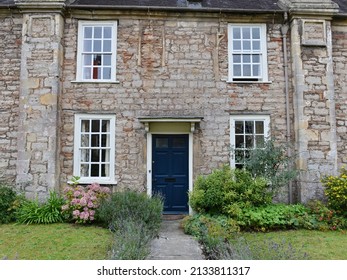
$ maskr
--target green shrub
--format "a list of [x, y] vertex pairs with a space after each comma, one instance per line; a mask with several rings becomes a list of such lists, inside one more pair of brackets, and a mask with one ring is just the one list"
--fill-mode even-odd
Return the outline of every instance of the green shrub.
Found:
[[287, 185], [289, 181], [293, 180], [297, 176], [298, 172], [294, 168], [294, 163], [295, 157], [288, 155], [289, 144], [277, 144], [274, 139], [270, 139], [266, 141], [261, 149], [255, 149], [250, 151], [250, 155], [245, 160], [245, 168], [250, 171], [253, 176], [256, 177], [260, 176], [264, 178], [268, 181], [270, 188], [275, 192], [281, 187]]
[[126, 191], [120, 192], [113, 193], [109, 199], [102, 200], [99, 207], [96, 211], [96, 217], [104, 226], [109, 227], [112, 231], [116, 231], [123, 222], [131, 220], [137, 222], [139, 225], [143, 223], [146, 228], [155, 236], [158, 232], [161, 224], [161, 217], [163, 209], [163, 203], [162, 198], [155, 196], [151, 198], [145, 193], [139, 193], [131, 191]]
[[16, 198], [17, 200], [17, 195], [15, 191], [10, 187], [6, 185], [1, 184], [0, 187], [0, 224], [7, 223], [11, 222], [15, 220], [15, 207], [14, 209]]
[[47, 224], [60, 222], [64, 222], [64, 217], [61, 209], [64, 204], [64, 199], [60, 197], [57, 193], [52, 191], [46, 203], [40, 204], [37, 199], [35, 200], [24, 200], [21, 204], [16, 213], [17, 222], [21, 224]]
[[237, 217], [238, 223], [243, 230], [249, 230], [262, 231], [304, 228], [309, 229], [313, 229], [317, 227], [317, 221], [315, 216], [309, 214], [309, 209], [304, 206], [300, 204], [295, 205], [275, 204], [261, 207], [254, 207], [243, 209], [242, 213]]
[[262, 177], [253, 178], [250, 172], [238, 169], [232, 170], [229, 166], [225, 166], [221, 169], [214, 170], [211, 174], [204, 176], [199, 176], [195, 182], [194, 189], [189, 196], [189, 203], [194, 210], [199, 213], [222, 214], [234, 217], [240, 213], [242, 208], [248, 207], [265, 205], [271, 203], [272, 199], [272, 193], [268, 191], [267, 182]]
[[185, 217], [182, 222], [182, 226], [186, 234], [192, 235], [200, 239], [205, 235], [212, 237], [220, 237], [224, 239], [228, 239], [234, 233], [239, 231], [240, 229], [236, 221], [226, 216], [212, 216], [208, 214], [195, 214], [197, 215], [189, 216]]
[[327, 230], [337, 230], [346, 229], [347, 227], [347, 221], [346, 217], [340, 215], [334, 210], [329, 209], [323, 202], [316, 200], [311, 200], [307, 205], [308, 209], [309, 209], [311, 214], [314, 215], [317, 221], [317, 229], [322, 231]]
[[334, 210], [339, 214], [347, 217], [347, 169], [342, 168], [338, 176], [324, 176], [321, 180], [325, 188], [324, 192], [328, 200], [328, 207]]
[[238, 233], [240, 229], [236, 221], [225, 216], [213, 216], [201, 214], [192, 216], [188, 216], [181, 222], [185, 233], [195, 236], [202, 246], [202, 249], [206, 259], [217, 260], [260, 260], [264, 259], [269, 260], [281, 260], [302, 259], [306, 259], [307, 255], [296, 249], [288, 243], [284, 241], [281, 243], [275, 242], [271, 240], [267, 240], [262, 244], [255, 244], [250, 245], [244, 238], [240, 237]]

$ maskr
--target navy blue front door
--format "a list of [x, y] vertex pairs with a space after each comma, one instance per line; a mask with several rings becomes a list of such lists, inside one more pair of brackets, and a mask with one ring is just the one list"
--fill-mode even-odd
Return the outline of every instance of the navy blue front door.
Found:
[[153, 135], [152, 148], [153, 153], [152, 156], [152, 188], [154, 194], [158, 193], [162, 195], [164, 199], [164, 214], [171, 214], [188, 213], [188, 172], [189, 168], [188, 161], [189, 142], [188, 135]]

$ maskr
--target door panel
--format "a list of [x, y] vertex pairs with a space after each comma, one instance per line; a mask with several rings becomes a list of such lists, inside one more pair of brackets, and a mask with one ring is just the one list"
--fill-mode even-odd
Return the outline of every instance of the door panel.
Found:
[[152, 160], [153, 160], [152, 167], [152, 183], [153, 193], [160, 193], [164, 198], [164, 213], [188, 213], [188, 190], [189, 188], [188, 183], [189, 163], [188, 165], [189, 157], [189, 140], [188, 135], [153, 135]]

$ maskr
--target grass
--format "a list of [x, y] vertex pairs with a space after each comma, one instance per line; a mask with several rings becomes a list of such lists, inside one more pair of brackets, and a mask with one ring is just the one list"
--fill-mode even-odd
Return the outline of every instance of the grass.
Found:
[[36, 225], [24, 225], [10, 224], [0, 225], [0, 259], [6, 258], [10, 259], [33, 260], [99, 260], [106, 259], [112, 240], [112, 234], [106, 229], [93, 226], [83, 226], [72, 224], [60, 223], [62, 224]]
[[309, 260], [347, 260], [347, 232], [343, 231], [325, 231], [327, 232], [308, 230], [294, 230], [290, 231], [284, 231], [264, 233], [240, 233], [251, 246], [261, 250], [261, 246], [265, 246], [265, 242], [270, 240], [279, 243], [286, 242], [286, 244], [291, 244], [292, 247], [301, 252], [306, 253]]

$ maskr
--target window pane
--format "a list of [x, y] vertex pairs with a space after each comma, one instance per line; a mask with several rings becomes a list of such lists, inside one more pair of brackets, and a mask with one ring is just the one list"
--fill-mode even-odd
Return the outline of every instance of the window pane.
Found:
[[89, 135], [87, 134], [82, 134], [81, 137], [81, 147], [89, 147]]
[[245, 133], [248, 134], [253, 134], [254, 130], [253, 123], [253, 121], [246, 121], [245, 124]]
[[244, 140], [244, 136], [242, 135], [236, 135], [235, 138], [235, 148], [244, 148], [245, 146]]
[[241, 65], [234, 65], [233, 68], [233, 75], [236, 77], [240, 77], [241, 75]]
[[108, 149], [102, 149], [101, 151], [102, 153], [101, 158], [101, 162], [105, 162], [103, 163], [109, 162], [109, 158], [110, 150]]
[[251, 39], [251, 29], [248, 27], [243, 27], [242, 30], [242, 38], [245, 39]]
[[251, 32], [250, 28], [246, 27], [243, 27], [242, 29], [242, 33], [243, 39], [250, 39], [251, 37]]
[[262, 148], [264, 147], [265, 139], [264, 141], [264, 136], [262, 135], [257, 135], [256, 138], [256, 142], [255, 146], [258, 148]]
[[102, 38], [102, 27], [95, 27], [94, 30], [94, 38]]
[[241, 29], [239, 28], [235, 28], [237, 27], [233, 28], [233, 38], [236, 39], [241, 39]]
[[81, 128], [82, 132], [89, 132], [90, 130], [90, 120], [82, 120], [81, 123]]
[[99, 171], [99, 164], [91, 164], [91, 177], [99, 177], [100, 172]]
[[252, 59], [253, 63], [260, 63], [260, 55], [252, 55]]
[[103, 79], [111, 79], [111, 67], [104, 67], [103, 70]]
[[168, 148], [168, 138], [156, 138], [156, 148]]
[[89, 165], [87, 164], [81, 164], [80, 173], [82, 178], [83, 177], [89, 177]]
[[101, 177], [105, 177], [109, 176], [109, 172], [110, 166], [109, 164], [102, 164], [101, 167]]
[[173, 138], [172, 141], [172, 148], [181, 149], [181, 148], [185, 148], [186, 146], [186, 142], [184, 138]]
[[111, 40], [104, 40], [103, 43], [103, 52], [111, 52]]
[[91, 27], [85, 27], [84, 30], [84, 38], [92, 38], [93, 30], [93, 28]]
[[86, 79], [91, 79], [91, 74], [92, 68], [88, 67], [84, 67], [83, 70], [83, 78]]
[[109, 141], [110, 143], [109, 139], [109, 135], [107, 134], [103, 134], [102, 133], [101, 138], [102, 143], [101, 141], [101, 147], [109, 147]]
[[99, 134], [95, 134], [97, 135], [91, 135], [91, 147], [100, 147], [99, 138]]
[[248, 40], [244, 40], [243, 43], [243, 50], [245, 50], [250, 51], [251, 49], [251, 41]]
[[108, 120], [102, 120], [102, 132], [110, 132], [110, 128], [109, 125], [110, 121]]
[[233, 55], [233, 62], [236, 63], [241, 63], [241, 55]]
[[251, 55], [243, 55], [243, 62], [246, 63], [250, 63], [251, 61]]
[[83, 45], [83, 52], [91, 52], [92, 50], [92, 40], [84, 40]]
[[98, 67], [94, 67], [93, 70], [93, 79], [102, 79], [101, 74], [101, 68]]
[[100, 40], [94, 40], [93, 45], [93, 52], [100, 52], [102, 51], [101, 44], [102, 41]]
[[244, 161], [244, 150], [236, 150], [235, 153], [235, 162], [238, 163], [243, 163]]
[[252, 76], [251, 73], [251, 66], [249, 65], [244, 65], [243, 70], [243, 76]]
[[102, 65], [109, 66], [111, 66], [111, 62], [112, 56], [110, 55], [103, 55], [103, 58]]
[[96, 163], [100, 162], [100, 150], [96, 149], [91, 150], [92, 153], [91, 154], [91, 162], [98, 162]]
[[264, 122], [262, 121], [256, 121], [255, 123], [256, 129], [256, 133], [259, 134], [264, 134]]
[[233, 50], [241, 50], [241, 41], [240, 41], [236, 40], [238, 41], [233, 41]]
[[91, 66], [92, 64], [92, 55], [84, 55], [83, 58], [83, 65], [86, 66]]
[[248, 149], [252, 149], [254, 146], [253, 141], [254, 143], [253, 139], [253, 135], [246, 135], [246, 148]]
[[260, 66], [258, 65], [253, 65], [252, 70], [253, 71], [252, 76], [260, 76]]
[[260, 51], [261, 47], [260, 49], [260, 41], [253, 41], [253, 48], [251, 48], [255, 51]]
[[243, 133], [244, 133], [244, 122], [242, 121], [235, 121], [235, 132], [236, 134]]
[[255, 39], [260, 39], [260, 28], [256, 27], [254, 28], [252, 28], [252, 38]]
[[104, 27], [104, 38], [112, 38], [112, 28], [110, 27]]
[[99, 132], [100, 130], [100, 120], [92, 120], [92, 132]]
[[88, 163], [90, 160], [90, 149], [81, 149], [80, 154], [81, 158], [81, 162]]

